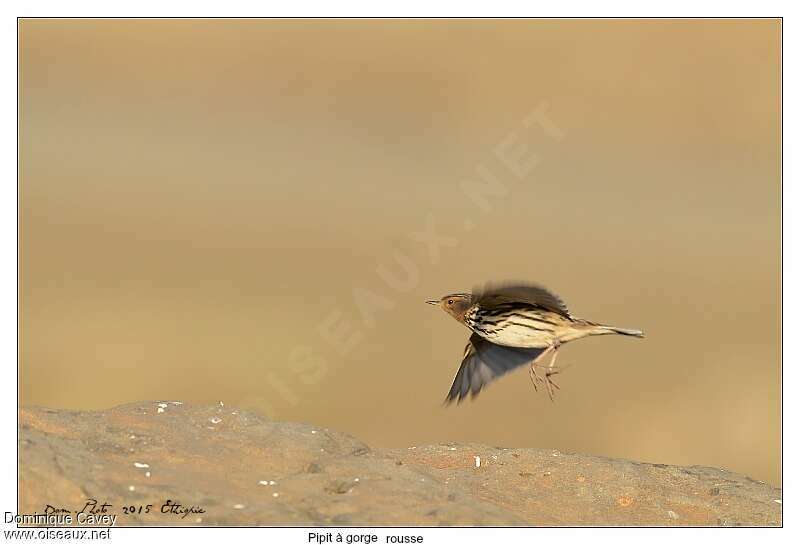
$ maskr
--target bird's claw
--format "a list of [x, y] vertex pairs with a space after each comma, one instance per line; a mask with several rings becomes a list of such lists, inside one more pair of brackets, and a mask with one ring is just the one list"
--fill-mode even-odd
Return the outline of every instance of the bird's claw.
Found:
[[[561, 373], [562, 368], [554, 366], [555, 360], [555, 356], [549, 364], [545, 365], [535, 361], [530, 365], [529, 374], [534, 389], [538, 392], [538, 386], [540, 383], [544, 385], [551, 401], [554, 401], [554, 396], [555, 390], [560, 390], [560, 388], [552, 379], [553, 376]], [[545, 374], [543, 379], [536, 371], [536, 367], [544, 368]]]
[[529, 374], [531, 382], [536, 392], [538, 392], [538, 383], [543, 383], [546, 381], [540, 377], [536, 372], [535, 368], [532, 365], [529, 370]]
[[547, 387], [548, 394], [551, 401], [554, 401], [554, 392], [553, 388], [560, 390], [560, 387], [552, 380], [551, 376], [558, 374], [558, 371], [554, 372], [547, 370], [545, 377], [545, 383]]

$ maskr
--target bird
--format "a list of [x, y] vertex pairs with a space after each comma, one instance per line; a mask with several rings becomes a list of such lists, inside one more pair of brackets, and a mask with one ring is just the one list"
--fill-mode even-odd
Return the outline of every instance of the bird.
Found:
[[[555, 365], [559, 348], [566, 343], [588, 336], [615, 334], [643, 338], [645, 334], [640, 330], [605, 325], [573, 316], [561, 298], [541, 285], [523, 282], [489, 283], [468, 293], [452, 293], [425, 303], [438, 306], [473, 332], [463, 354], [462, 362], [444, 404], [459, 403], [469, 394], [473, 399], [487, 384], [514, 369], [529, 363], [529, 374], [534, 388], [538, 391], [537, 384], [543, 384], [552, 402], [555, 389], [560, 389], [552, 380], [552, 376], [559, 372]], [[536, 367], [545, 368], [545, 378], [538, 374]], [[551, 360], [543, 364], [549, 355]]]

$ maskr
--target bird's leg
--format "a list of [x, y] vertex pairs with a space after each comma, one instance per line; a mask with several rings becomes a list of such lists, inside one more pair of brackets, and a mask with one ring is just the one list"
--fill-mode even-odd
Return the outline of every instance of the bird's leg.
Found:
[[551, 401], [553, 401], [553, 388], [560, 390], [560, 387], [552, 380], [552, 376], [560, 372], [554, 367], [556, 360], [558, 352], [558, 346], [553, 348], [553, 354], [547, 367], [545, 374], [545, 382]]
[[533, 360], [532, 360], [530, 365], [529, 374], [530, 378], [535, 390], [538, 391], [537, 383], [546, 383], [545, 379], [542, 379], [537, 373], [535, 368], [539, 363], [542, 360], [553, 350], [552, 346], [546, 349]]
[[[557, 358], [558, 350], [558, 346], [557, 346], [553, 348], [553, 354], [549, 363], [547, 367], [547, 374], [557, 374], [558, 372], [557, 368], [554, 367]], [[553, 370], [556, 369], [555, 371]]]
[[[561, 343], [557, 340], [538, 356], [531, 364], [530, 376], [533, 382], [535, 377], [534, 387], [538, 390], [536, 387], [536, 382], [540, 382], [544, 383], [551, 401], [554, 401], [554, 388], [560, 390], [560, 387], [552, 380], [552, 376], [559, 373], [558, 369], [554, 367], [557, 357], [557, 352], [560, 347]], [[536, 372], [535, 366], [545, 367], [545, 376], [543, 380]], [[549, 363], [545, 366], [544, 361], [548, 354], [552, 356]]]

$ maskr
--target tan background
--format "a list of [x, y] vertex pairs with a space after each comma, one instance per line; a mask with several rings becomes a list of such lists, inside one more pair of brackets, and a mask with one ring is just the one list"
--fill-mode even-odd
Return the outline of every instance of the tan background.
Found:
[[[67, 408], [102, 408], [142, 399], [219, 400], [261, 410], [281, 419], [308, 421], [351, 433], [378, 447], [470, 440], [505, 446], [535, 446], [668, 463], [720, 466], [780, 484], [780, 23], [775, 21], [113, 21], [27, 20], [20, 22], [21, 124], [21, 403]], [[555, 405], [533, 391], [523, 370], [492, 384], [477, 401], [446, 409], [440, 407], [459, 362], [468, 331], [422, 301], [487, 279], [534, 279], [558, 291], [578, 316], [647, 331], [646, 340], [613, 337], [583, 340], [560, 351], [562, 391]], [[525, 142], [542, 160], [530, 176], [516, 180], [492, 152], [509, 135]], [[483, 164], [509, 188], [507, 195], [489, 196], [490, 210], [484, 214], [459, 186]], [[427, 219], [458, 242], [436, 264], [412, 234], [424, 230]], [[543, 102], [566, 137], [561, 143], [521, 124], [526, 114]], [[412, 262], [418, 277], [401, 291], [382, 280], [377, 268], [399, 271], [396, 252]], [[319, 328], [327, 319], [340, 320], [343, 342], [334, 346]], [[366, 319], [354, 301], [354, 293], [379, 295]]]

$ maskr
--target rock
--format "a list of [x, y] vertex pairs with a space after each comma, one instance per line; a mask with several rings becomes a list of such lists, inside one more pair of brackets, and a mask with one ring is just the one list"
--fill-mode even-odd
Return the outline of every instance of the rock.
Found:
[[20, 409], [20, 513], [42, 513], [47, 505], [79, 512], [90, 498], [109, 505], [119, 525], [292, 525], [296, 526], [459, 525], [634, 525], [777, 526], [782, 525], [781, 490], [724, 470], [697, 466], [680, 467], [563, 453], [554, 450], [499, 448], [476, 444], [449, 444], [411, 447], [407, 449], [373, 449], [351, 436], [310, 425], [270, 421], [258, 415], [224, 406], [191, 406], [176, 402], [151, 402], [125, 405], [103, 412], [79, 412], [34, 408]]

